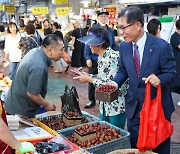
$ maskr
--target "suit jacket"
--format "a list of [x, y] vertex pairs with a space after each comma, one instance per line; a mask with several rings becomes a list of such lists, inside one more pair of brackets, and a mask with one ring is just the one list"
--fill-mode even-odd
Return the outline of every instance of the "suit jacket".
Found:
[[[145, 83], [142, 79], [143, 77], [147, 77], [153, 73], [160, 79], [162, 87], [162, 103], [166, 119], [170, 119], [171, 115], [175, 108], [174, 107], [170, 90], [170, 84], [175, 77], [176, 73], [175, 64], [173, 53], [171, 46], [165, 41], [161, 39], [148, 34], [147, 35], [146, 43], [145, 43], [143, 56], [140, 70], [140, 74], [138, 78], [137, 76], [134, 63], [132, 43], [128, 43], [124, 42], [120, 44], [120, 52], [119, 65], [119, 69], [114, 79], [113, 80], [119, 85], [117, 86], [121, 86], [128, 77], [129, 79], [129, 88], [127, 93], [125, 97], [125, 107], [127, 116], [130, 120], [133, 116], [135, 112], [137, 105], [139, 102], [142, 108], [145, 94], [145, 87], [146, 87]], [[151, 87], [151, 99], [155, 98], [156, 96], [156, 88], [152, 86]]]

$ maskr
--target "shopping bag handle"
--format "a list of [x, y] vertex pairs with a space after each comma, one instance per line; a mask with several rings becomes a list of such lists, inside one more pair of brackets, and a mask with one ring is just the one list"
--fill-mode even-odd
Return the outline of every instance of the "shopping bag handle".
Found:
[[[147, 82], [146, 85], [145, 95], [145, 99], [151, 100], [151, 86], [150, 82]], [[157, 88], [157, 93], [156, 97], [162, 98], [161, 97], [161, 84], [159, 84], [159, 86]]]

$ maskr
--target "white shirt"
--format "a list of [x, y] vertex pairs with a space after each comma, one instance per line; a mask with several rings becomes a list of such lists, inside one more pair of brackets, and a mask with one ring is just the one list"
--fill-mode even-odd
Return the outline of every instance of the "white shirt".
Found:
[[[133, 53], [134, 51], [134, 44], [136, 44], [138, 46], [138, 50], [140, 55], [140, 64], [141, 66], [143, 56], [144, 48], [147, 37], [147, 35], [145, 31], [142, 37], [141, 37], [139, 41], [135, 43], [135, 42], [132, 42], [133, 48]], [[134, 56], [134, 53], [133, 54]]]
[[21, 38], [19, 34], [15, 37], [14, 37], [10, 34], [8, 35], [6, 35], [5, 41], [5, 45], [4, 52], [9, 54], [9, 60], [12, 62], [20, 62], [21, 60], [22, 55], [22, 51], [18, 48], [18, 46], [20, 39]]

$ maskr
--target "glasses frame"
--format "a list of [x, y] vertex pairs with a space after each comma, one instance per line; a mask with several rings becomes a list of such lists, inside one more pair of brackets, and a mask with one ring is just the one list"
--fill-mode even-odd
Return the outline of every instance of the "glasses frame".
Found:
[[134, 22], [126, 26], [116, 26], [117, 29], [120, 30], [124, 31], [129, 27], [135, 24], [136, 23], [138, 23], [136, 22], [138, 21]]
[[107, 15], [99, 15], [99, 17], [103, 18], [107, 18], [109, 16]]

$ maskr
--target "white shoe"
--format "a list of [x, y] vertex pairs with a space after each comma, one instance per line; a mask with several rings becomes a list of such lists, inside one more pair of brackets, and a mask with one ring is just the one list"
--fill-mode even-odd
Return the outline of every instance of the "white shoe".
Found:
[[180, 106], [180, 100], [177, 104], [177, 106]]

